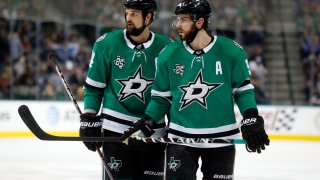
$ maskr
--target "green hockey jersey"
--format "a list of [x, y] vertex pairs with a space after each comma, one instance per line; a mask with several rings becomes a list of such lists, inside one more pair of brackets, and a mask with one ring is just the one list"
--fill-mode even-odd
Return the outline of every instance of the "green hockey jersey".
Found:
[[[85, 82], [84, 99], [85, 109], [92, 109], [98, 112], [102, 103], [101, 116], [103, 120], [103, 128], [118, 133], [123, 133], [135, 121], [139, 119], [143, 116], [151, 96], [151, 87], [153, 83], [155, 75], [155, 61], [160, 52], [171, 40], [167, 37], [153, 33], [149, 37], [148, 41], [144, 43], [136, 45], [131, 42], [127, 35], [126, 30], [118, 30], [104, 35], [97, 39], [94, 45], [93, 49], [87, 77]], [[162, 136], [165, 125], [164, 120], [160, 120], [155, 127], [156, 132], [155, 136]]]
[[168, 137], [208, 138], [238, 138], [240, 132], [235, 118], [234, 109], [234, 102], [236, 102], [239, 108], [241, 113], [250, 108], [257, 108], [254, 97], [253, 86], [250, 82], [250, 71], [248, 66], [246, 54], [242, 47], [234, 41], [224, 37], [214, 36], [213, 41], [206, 47], [199, 51], [195, 51], [190, 48], [185, 41], [177, 41], [167, 46], [157, 59], [157, 68], [156, 77], [152, 89], [152, 98], [147, 108], [146, 113], [156, 121], [162, 119], [165, 114], [170, 111], [171, 119], [169, 125]]

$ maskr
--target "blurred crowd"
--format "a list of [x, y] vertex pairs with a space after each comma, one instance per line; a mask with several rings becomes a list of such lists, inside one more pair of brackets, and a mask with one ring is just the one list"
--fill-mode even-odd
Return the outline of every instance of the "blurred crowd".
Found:
[[300, 55], [302, 63], [302, 67], [305, 75], [305, 86], [304, 84], [305, 101], [310, 104], [315, 105], [320, 105], [320, 43], [320, 24], [319, 26], [320, 18], [320, 0], [297, 0], [297, 9], [298, 29], [300, 41]]
[[[0, 99], [55, 100], [64, 100], [68, 98], [61, 81], [55, 70], [55, 65], [49, 59], [49, 55], [53, 54], [57, 55], [59, 65], [77, 100], [83, 100], [83, 92], [82, 85], [86, 76], [92, 46], [96, 38], [105, 32], [124, 27], [124, 23], [122, 1], [116, 0], [74, 0], [67, 4], [65, 0], [0, 0]], [[265, 2], [260, 0], [209, 0], [214, 9], [210, 26], [211, 33], [229, 37], [235, 40], [244, 47], [248, 54], [248, 59], [252, 74], [252, 81], [255, 86], [257, 101], [260, 105], [270, 103], [264, 92], [264, 87], [267, 77], [266, 63], [264, 57], [264, 43], [265, 39], [264, 20], [267, 12]], [[158, 8], [156, 19], [150, 28], [154, 31], [170, 36], [174, 41], [178, 38], [177, 34], [171, 26], [176, 0], [158, 0]]]

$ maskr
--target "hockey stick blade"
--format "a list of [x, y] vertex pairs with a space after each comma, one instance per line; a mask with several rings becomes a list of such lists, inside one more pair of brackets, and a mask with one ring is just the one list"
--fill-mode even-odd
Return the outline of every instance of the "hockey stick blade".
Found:
[[[18, 112], [20, 116], [26, 125], [34, 135], [38, 138], [42, 140], [53, 141], [75, 141], [98, 142], [121, 142], [119, 137], [76, 137], [60, 136], [56, 136], [49, 134], [44, 131], [43, 131], [34, 118], [28, 107], [26, 105], [22, 105], [18, 108]], [[134, 140], [140, 140], [146, 143], [166, 143], [189, 144], [193, 144], [202, 143], [209, 144], [213, 143], [234, 144], [246, 144], [246, 141], [242, 139], [228, 139], [206, 138], [182, 138], [184, 137], [178, 138], [145, 138], [135, 137]]]
[[77, 141], [96, 142], [120, 142], [120, 138], [116, 137], [75, 137], [61, 136], [57, 136], [49, 134], [44, 131], [43, 131], [34, 118], [28, 107], [26, 105], [22, 105], [18, 108], [18, 112], [21, 118], [26, 125], [33, 134], [38, 138], [42, 140], [55, 141]]

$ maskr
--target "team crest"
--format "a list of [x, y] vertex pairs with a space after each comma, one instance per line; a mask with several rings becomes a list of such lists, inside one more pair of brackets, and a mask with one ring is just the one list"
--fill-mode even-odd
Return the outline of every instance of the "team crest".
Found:
[[175, 160], [174, 157], [170, 157], [170, 162], [168, 164], [170, 170], [176, 171], [181, 165], [181, 161], [179, 160]]
[[110, 157], [110, 163], [108, 163], [108, 167], [109, 166], [111, 170], [118, 171], [119, 171], [119, 170], [122, 165], [122, 161], [120, 160], [116, 160], [115, 157]]
[[181, 67], [179, 64], [175, 64], [175, 68], [173, 70], [177, 75], [181, 75], [182, 76], [185, 70], [185, 65], [181, 65]]
[[206, 99], [212, 91], [216, 89], [222, 85], [222, 83], [212, 83], [210, 84], [204, 81], [203, 80], [202, 70], [201, 72], [200, 70], [194, 82], [190, 82], [188, 85], [182, 86], [179, 87], [182, 92], [184, 93], [180, 101], [181, 102], [181, 106], [179, 110], [181, 110], [188, 106], [194, 102], [196, 102], [200, 104], [202, 106], [207, 109], [207, 106]]
[[120, 96], [119, 99], [119, 101], [123, 101], [128, 98], [132, 96], [134, 96], [138, 98], [141, 102], [145, 103], [145, 101], [144, 94], [149, 87], [153, 84], [153, 80], [149, 80], [146, 78], [142, 76], [142, 70], [141, 66], [140, 66], [133, 76], [128, 77], [128, 78], [123, 80], [117, 79], [116, 81], [122, 85], [122, 87], [118, 95]]
[[123, 60], [120, 56], [116, 56], [118, 57], [114, 60], [114, 64], [120, 68], [121, 70], [123, 68], [126, 63], [124, 58]]

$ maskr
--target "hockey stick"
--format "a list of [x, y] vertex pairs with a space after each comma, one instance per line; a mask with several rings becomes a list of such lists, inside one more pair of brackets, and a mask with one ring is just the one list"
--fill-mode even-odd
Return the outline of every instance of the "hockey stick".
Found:
[[[57, 57], [54, 55], [50, 55], [49, 57], [55, 64], [57, 73], [58, 73], [63, 84], [69, 96], [69, 97], [73, 103], [75, 107], [81, 116], [82, 113], [76, 100], [72, 93], [70, 88], [64, 77], [60, 68], [57, 61]], [[109, 168], [107, 164], [104, 156], [101, 152], [99, 147], [97, 146], [96, 145], [96, 150], [101, 159], [109, 177], [112, 180], [114, 179]]]
[[[121, 142], [119, 137], [76, 137], [60, 136], [56, 136], [49, 134], [42, 130], [40, 126], [39, 126], [31, 113], [29, 109], [26, 105], [21, 105], [18, 110], [20, 116], [26, 125], [34, 135], [38, 138], [42, 140], [55, 141], [84, 141], [89, 142], [93, 141], [98, 142]], [[140, 140], [147, 143], [171, 143], [184, 144], [182, 143], [189, 144], [206, 143], [210, 144], [212, 143], [241, 144], [246, 144], [246, 141], [242, 139], [226, 139], [206, 138], [137, 138], [135, 139]]]
[[70, 88], [64, 77], [60, 68], [57, 61], [57, 57], [54, 55], [50, 55], [49, 58], [50, 59], [53, 61], [56, 67], [56, 70], [59, 75], [62, 82], [67, 92], [70, 99], [73, 103], [79, 113], [79, 114], [83, 114], [82, 113], [76, 100], [75, 99], [75, 98], [72, 93]]

